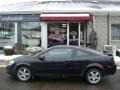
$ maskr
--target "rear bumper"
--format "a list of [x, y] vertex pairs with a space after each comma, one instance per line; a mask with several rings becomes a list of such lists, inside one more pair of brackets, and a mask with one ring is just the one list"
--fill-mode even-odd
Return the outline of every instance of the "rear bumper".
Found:
[[108, 67], [105, 69], [104, 74], [115, 74], [117, 69], [117, 66], [115, 65], [111, 66], [113, 67]]

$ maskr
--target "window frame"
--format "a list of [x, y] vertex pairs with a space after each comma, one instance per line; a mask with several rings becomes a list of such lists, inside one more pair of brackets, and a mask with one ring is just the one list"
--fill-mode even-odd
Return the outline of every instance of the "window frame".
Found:
[[[79, 49], [80, 50], [75, 50], [75, 55], [73, 56], [77, 57], [81, 57], [90, 56], [93, 54], [86, 52], [88, 51], [86, 51]], [[85, 55], [77, 56], [77, 51], [84, 52], [82, 53], [87, 53], [89, 55]]]
[[[22, 39], [22, 43], [25, 49], [26, 47], [39, 47], [40, 46], [41, 48], [42, 44], [41, 43], [42, 40], [41, 40], [41, 32], [42, 32], [42, 29], [41, 29], [41, 24], [40, 24], [41, 22], [38, 21], [28, 21], [29, 22], [25, 21], [21, 23], [21, 39]], [[29, 25], [33, 25], [34, 26], [34, 24], [37, 24], [36, 27], [33, 28], [32, 26], [31, 29], [28, 28], [24, 28], [24, 25], [30, 26]], [[36, 41], [35, 43], [32, 43], [32, 40], [35, 40]], [[29, 33], [29, 35], [26, 34]], [[36, 37], [37, 35], [38, 37]], [[27, 39], [29, 39], [27, 40]], [[34, 34], [35, 34], [35, 35]], [[27, 41], [27, 42], [26, 42]]]
[[57, 49], [71, 49], [71, 53], [70, 57], [66, 58], [49, 58], [50, 60], [48, 61], [65, 61], [70, 60], [71, 61], [72, 60], [73, 62], [74, 53], [74, 49], [72, 48], [66, 48], [60, 47], [62, 48], [56, 48], [48, 49], [48, 50], [44, 52], [37, 56], [41, 56], [39, 57], [44, 56], [45, 53], [47, 53], [52, 50]]
[[[111, 24], [111, 34], [110, 35], [111, 35], [111, 41], [120, 41], [120, 36], [118, 37], [119, 39], [113, 39], [113, 35], [112, 35], [114, 30], [112, 29], [112, 25], [119, 25], [120, 28], [120, 23]], [[120, 33], [120, 31], [119, 32]], [[119, 34], [120, 35], [120, 34]]]

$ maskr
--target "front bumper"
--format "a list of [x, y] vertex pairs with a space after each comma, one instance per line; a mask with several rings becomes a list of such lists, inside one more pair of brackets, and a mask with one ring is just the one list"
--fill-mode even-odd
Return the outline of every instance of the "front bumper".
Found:
[[6, 66], [6, 72], [10, 75], [15, 75], [14, 65], [10, 65]]

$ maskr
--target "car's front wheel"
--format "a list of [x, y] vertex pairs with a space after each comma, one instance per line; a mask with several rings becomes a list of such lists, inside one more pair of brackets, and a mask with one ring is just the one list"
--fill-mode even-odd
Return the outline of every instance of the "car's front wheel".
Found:
[[16, 75], [19, 80], [22, 81], [29, 81], [31, 78], [31, 71], [28, 67], [22, 66], [23, 67], [19, 67], [17, 70], [17, 75]]
[[102, 72], [98, 69], [91, 69], [87, 71], [86, 75], [86, 79], [89, 84], [96, 84], [100, 82], [102, 78]]

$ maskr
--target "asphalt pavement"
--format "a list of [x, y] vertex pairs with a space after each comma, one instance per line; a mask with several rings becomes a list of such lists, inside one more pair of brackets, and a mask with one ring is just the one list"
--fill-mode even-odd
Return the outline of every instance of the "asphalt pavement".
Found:
[[58, 78], [60, 79], [56, 78], [40, 78], [36, 77], [35, 80], [31, 80], [30, 82], [21, 82], [16, 79], [16, 78], [9, 76], [6, 72], [5, 68], [0, 68], [0, 90], [120, 90], [120, 70], [116, 70], [118, 71], [114, 74], [116, 75], [112, 75], [104, 77], [104, 78], [99, 84], [95, 85], [90, 85], [86, 83], [83, 79], [75, 78], [70, 78], [64, 79]]

